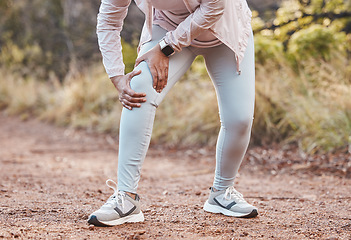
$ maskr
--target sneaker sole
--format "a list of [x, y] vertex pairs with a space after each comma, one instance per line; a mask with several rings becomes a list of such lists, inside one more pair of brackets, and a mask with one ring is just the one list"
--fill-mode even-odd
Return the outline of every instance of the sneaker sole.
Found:
[[216, 205], [209, 204], [208, 201], [206, 201], [203, 208], [205, 211], [213, 213], [219, 213], [223, 214], [227, 216], [231, 216], [241, 218], [252, 218], [257, 216], [258, 214], [258, 213], [257, 209], [254, 209], [250, 212], [246, 213], [238, 212], [234, 212]]
[[110, 221], [104, 221], [98, 220], [98, 218], [94, 215], [93, 215], [89, 218], [88, 223], [95, 225], [95, 226], [106, 227], [114, 226], [123, 224], [124, 223], [130, 223], [143, 222], [144, 220], [144, 216], [142, 212], [139, 212], [141, 213], [131, 215], [118, 219]]

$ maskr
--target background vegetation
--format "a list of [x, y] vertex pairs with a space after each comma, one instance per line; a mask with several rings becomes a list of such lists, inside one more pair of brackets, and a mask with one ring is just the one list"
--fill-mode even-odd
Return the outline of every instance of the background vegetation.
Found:
[[[297, 144], [301, 150], [310, 153], [319, 152], [330, 152], [347, 148], [351, 143], [351, 60], [351, 2], [339, 0], [287, 0], [278, 5], [279, 1], [254, 1], [250, 6], [255, 9], [252, 23], [255, 35], [257, 88], [256, 95], [256, 111], [252, 143], [257, 144]], [[9, 114], [18, 114], [24, 119], [34, 116], [57, 124], [118, 135], [119, 117], [121, 108], [117, 94], [104, 71], [97, 45], [95, 30], [99, 2], [91, 0], [58, 0], [44, 1], [2, 0], [0, 4], [0, 108]], [[157, 114], [153, 136], [153, 143], [177, 147], [182, 146], [215, 146], [219, 125], [215, 93], [204, 66], [202, 58], [197, 58], [192, 67], [160, 106]], [[135, 47], [143, 18], [139, 10], [132, 4], [123, 32], [124, 60], [129, 72], [132, 68], [136, 54]]]

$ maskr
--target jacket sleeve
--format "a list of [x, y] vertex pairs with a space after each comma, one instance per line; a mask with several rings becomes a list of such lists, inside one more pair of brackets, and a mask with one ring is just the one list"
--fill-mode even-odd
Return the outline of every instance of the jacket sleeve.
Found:
[[122, 29], [123, 23], [128, 11], [128, 7], [130, 4], [131, 0], [102, 0], [99, 11], [97, 19], [97, 34], [99, 47], [102, 54], [104, 67], [105, 67], [107, 74], [111, 77], [118, 75], [124, 75], [124, 71], [125, 67], [123, 61], [121, 40], [120, 33]]
[[166, 42], [171, 45], [174, 50], [179, 51], [184, 47], [189, 46], [193, 40], [203, 32], [211, 27], [220, 19], [223, 14], [225, 6], [225, 0], [202, 0], [199, 7], [182, 22], [178, 25], [176, 29], [167, 33], [165, 39]]

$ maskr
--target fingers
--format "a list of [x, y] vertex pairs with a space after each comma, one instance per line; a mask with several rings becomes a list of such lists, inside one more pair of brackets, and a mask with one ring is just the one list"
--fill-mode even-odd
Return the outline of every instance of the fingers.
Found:
[[151, 67], [150, 72], [153, 78], [153, 88], [159, 93], [165, 88], [167, 84], [168, 74], [168, 66], [164, 68], [152, 68]]
[[164, 68], [163, 67], [162, 79], [162, 83], [160, 87], [161, 87], [161, 90], [165, 88], [167, 84], [168, 76], [168, 66]]
[[159, 94], [163, 89], [165, 85], [164, 80], [163, 79], [159, 79], [157, 83], [156, 90]]
[[156, 91], [159, 93], [165, 88], [167, 84], [168, 74], [168, 66], [167, 68], [163, 68], [161, 72], [158, 73], [158, 79], [156, 87]]
[[153, 87], [157, 92], [158, 77], [157, 69], [153, 67], [153, 69], [151, 66], [150, 70], [151, 76], [152, 74], [153, 83]]
[[155, 47], [136, 59], [135, 63], [135, 67], [139, 65], [142, 61], [146, 62], [150, 70], [151, 76], [152, 74], [153, 83], [153, 87], [155, 91], [159, 93], [165, 88], [167, 84], [168, 74], [169, 58], [164, 55], [160, 50], [158, 46]]
[[121, 96], [119, 99], [121, 103], [123, 106], [124, 107], [130, 110], [131, 110], [135, 107], [139, 108], [140, 106], [141, 108], [141, 104], [139, 103], [135, 103], [130, 101], [130, 99], [128, 102], [127, 98], [125, 98]]
[[124, 94], [129, 97], [135, 99], [133, 98], [137, 99], [141, 99], [145, 97], [147, 95], [144, 93], [138, 93], [133, 90], [130, 88], [125, 88], [122, 93], [123, 94]]
[[133, 78], [135, 76], [139, 75], [141, 72], [141, 70], [134, 70], [127, 75], [129, 75], [129, 79]]
[[140, 63], [141, 62], [145, 60], [143, 56], [140, 57], [135, 60], [135, 63], [134, 68], [138, 66]]
[[135, 107], [141, 107], [141, 103], [147, 102], [145, 97], [147, 95], [144, 93], [138, 93], [134, 91], [130, 88], [125, 88], [120, 95], [119, 99], [123, 106], [128, 109], [131, 110]]
[[[120, 95], [119, 99], [123, 106], [124, 107], [130, 110], [135, 107], [141, 107], [141, 103], [147, 102], [145, 96], [147, 95], [144, 93], [138, 93], [131, 89], [129, 84], [127, 84], [122, 90], [120, 93]], [[127, 74], [129, 79], [129, 80], [135, 76], [140, 74], [141, 72], [141, 70], [135, 70]]]
[[[163, 84], [164, 80], [164, 74], [160, 74], [158, 68], [152, 66], [149, 61], [147, 61], [150, 68], [150, 72], [152, 76], [153, 80], [153, 88], [159, 93], [161, 92], [165, 85]], [[138, 66], [140, 63], [141, 62], [147, 60], [142, 56], [136, 59], [134, 68], [135, 67]], [[162, 78], [160, 82], [160, 77]]]

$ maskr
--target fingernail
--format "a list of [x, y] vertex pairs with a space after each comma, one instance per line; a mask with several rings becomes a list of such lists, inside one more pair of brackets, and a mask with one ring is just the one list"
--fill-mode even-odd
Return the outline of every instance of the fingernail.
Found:
[[156, 88], [156, 86], [152, 86], [154, 87], [155, 90]]

